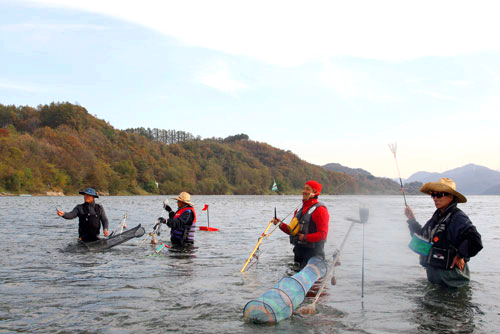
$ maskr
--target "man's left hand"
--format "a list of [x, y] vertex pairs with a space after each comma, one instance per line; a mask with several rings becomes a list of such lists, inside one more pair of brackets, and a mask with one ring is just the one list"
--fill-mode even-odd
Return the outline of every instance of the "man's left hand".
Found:
[[459, 258], [458, 256], [455, 256], [453, 260], [450, 268], [452, 269], [456, 266], [455, 265], [462, 271], [463, 271], [465, 266], [465, 262], [463, 258]]
[[104, 230], [103, 233], [106, 238], [109, 234], [109, 231], [108, 230]]
[[305, 241], [306, 239], [306, 235], [304, 234], [298, 234], [299, 240], [301, 241]]

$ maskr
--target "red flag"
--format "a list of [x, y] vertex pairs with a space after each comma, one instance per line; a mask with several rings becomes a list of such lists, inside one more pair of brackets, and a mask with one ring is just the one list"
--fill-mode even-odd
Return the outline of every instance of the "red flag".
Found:
[[208, 209], [208, 205], [206, 203], [202, 209], [202, 211], [206, 211]]

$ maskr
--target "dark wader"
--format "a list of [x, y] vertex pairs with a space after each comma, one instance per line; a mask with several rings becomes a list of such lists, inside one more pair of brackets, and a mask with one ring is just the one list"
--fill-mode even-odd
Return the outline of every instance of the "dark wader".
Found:
[[[315, 242], [313, 243], [299, 240], [298, 235], [294, 236], [290, 236], [290, 243], [296, 246], [293, 248], [294, 256], [294, 261], [299, 264], [301, 269], [306, 266], [307, 263], [311, 257], [317, 256], [324, 259], [324, 247], [325, 241]], [[312, 219], [312, 213], [319, 207], [323, 206], [325, 205], [319, 202], [309, 208], [305, 215], [302, 214], [302, 208], [297, 211], [296, 217], [300, 226], [299, 233], [306, 235], [308, 234], [317, 232], [316, 225]]]

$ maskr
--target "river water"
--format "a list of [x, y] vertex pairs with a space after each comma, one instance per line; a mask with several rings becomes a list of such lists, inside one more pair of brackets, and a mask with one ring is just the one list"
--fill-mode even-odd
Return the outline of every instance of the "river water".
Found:
[[[368, 224], [354, 226], [343, 251], [340, 265], [336, 270], [337, 285], [329, 285], [318, 301], [315, 315], [296, 315], [275, 325], [258, 325], [244, 322], [242, 311], [245, 304], [291, 273], [292, 249], [287, 237], [278, 229], [262, 242], [260, 261], [243, 274], [239, 271], [277, 208], [278, 217], [283, 218], [300, 203], [300, 196], [193, 196], [192, 200], [198, 210], [198, 225], [207, 225], [207, 215], [200, 207], [209, 204], [210, 226], [220, 228], [219, 232], [197, 231], [195, 236], [197, 249], [191, 253], [164, 252], [155, 256], [151, 247], [137, 238], [104, 252], [91, 252], [75, 250], [78, 220], [65, 220], [56, 216], [56, 206], [67, 212], [84, 199], [79, 197], [0, 197], [0, 332], [73, 333], [320, 333], [497, 333], [500, 327], [500, 267], [498, 259], [500, 253], [499, 196], [469, 196], [469, 202], [459, 206], [468, 214], [483, 238], [484, 249], [470, 262], [471, 282], [468, 287], [458, 290], [449, 290], [426, 283], [425, 272], [418, 264], [418, 257], [407, 247], [409, 236], [403, 213], [403, 200], [401, 196], [320, 196], [330, 211], [330, 228], [326, 251], [328, 258], [339, 247], [350, 224], [345, 218], [359, 218], [359, 206], [369, 207]], [[129, 228], [141, 223], [149, 233], [156, 218], [162, 214], [163, 196], [131, 196], [127, 197], [103, 197], [98, 200], [105, 208], [113, 230], [127, 212]], [[412, 196], [407, 198], [420, 222], [425, 222], [435, 209], [429, 196]], [[364, 240], [364, 297], [361, 297], [363, 236]], [[168, 241], [168, 231], [165, 227], [160, 237]]]

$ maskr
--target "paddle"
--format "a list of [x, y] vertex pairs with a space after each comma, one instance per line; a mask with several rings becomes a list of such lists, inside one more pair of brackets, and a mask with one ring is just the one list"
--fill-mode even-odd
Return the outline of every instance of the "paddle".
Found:
[[327, 281], [327, 277], [331, 275], [335, 269], [335, 265], [336, 266], [340, 258], [341, 253], [343, 249], [349, 235], [354, 225], [354, 224], [358, 223], [363, 224], [367, 222], [368, 216], [368, 209], [366, 208], [360, 209], [360, 221], [352, 218], [347, 218], [345, 219], [352, 222], [348, 229], [348, 230], [341, 244], [340, 249], [336, 252], [332, 263], [329, 270], [325, 276], [321, 285], [316, 295], [314, 300], [311, 304], [297, 308], [297, 313], [302, 314], [312, 314], [316, 313], [316, 308], [315, 306], [325, 286]]

